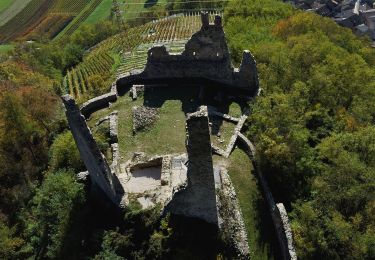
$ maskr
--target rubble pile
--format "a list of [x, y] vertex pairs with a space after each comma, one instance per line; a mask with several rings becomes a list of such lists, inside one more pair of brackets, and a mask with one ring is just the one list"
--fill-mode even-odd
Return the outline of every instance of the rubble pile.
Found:
[[146, 129], [146, 128], [151, 126], [157, 120], [159, 116], [159, 111], [157, 108], [153, 108], [142, 106], [135, 106], [132, 108], [133, 118], [133, 132], [135, 133], [142, 130]]

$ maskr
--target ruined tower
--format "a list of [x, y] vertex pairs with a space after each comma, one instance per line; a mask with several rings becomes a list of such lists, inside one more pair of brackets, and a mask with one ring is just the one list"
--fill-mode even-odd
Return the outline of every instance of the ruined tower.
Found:
[[85, 119], [75, 101], [70, 95], [63, 95], [62, 99], [66, 109], [66, 114], [70, 128], [79, 151], [81, 159], [82, 159], [89, 173], [90, 178], [93, 184], [97, 186], [114, 204], [118, 204], [123, 192], [123, 189], [114, 173], [111, 172], [107, 161], [103, 154], [100, 151], [86, 123]]
[[185, 189], [175, 194], [174, 198], [167, 207], [168, 211], [174, 214], [199, 218], [213, 224], [218, 225], [218, 219], [216, 199], [215, 184], [213, 168], [210, 134], [207, 107], [203, 106], [199, 111], [187, 115], [186, 125], [187, 133], [188, 172], [187, 173], [188, 183]]

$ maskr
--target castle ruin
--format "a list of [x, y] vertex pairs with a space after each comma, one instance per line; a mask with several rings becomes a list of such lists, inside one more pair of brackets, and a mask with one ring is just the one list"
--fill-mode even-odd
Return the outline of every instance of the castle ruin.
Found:
[[[237, 253], [245, 258], [249, 257], [249, 251], [245, 227], [235, 193], [226, 170], [223, 166], [218, 167], [214, 165], [212, 154], [217, 154], [225, 158], [229, 157], [238, 140], [245, 137], [240, 133], [249, 113], [242, 110], [242, 116], [237, 118], [208, 107], [204, 100], [205, 91], [211, 91], [209, 97], [217, 102], [225, 98], [232, 97], [248, 101], [256, 96], [259, 90], [259, 84], [256, 63], [250, 51], [244, 51], [240, 68], [233, 68], [220, 16], [216, 16], [213, 24], [210, 24], [208, 14], [202, 13], [202, 29], [195, 33], [186, 44], [183, 53], [170, 55], [165, 46], [158, 45], [148, 49], [147, 62], [144, 68], [120, 75], [109, 93], [92, 99], [79, 108], [73, 99], [68, 95], [62, 97], [71, 131], [92, 183], [101, 190], [113, 204], [120, 208], [125, 206], [135, 199], [145, 208], [159, 204], [163, 206], [163, 212], [199, 219], [223, 229], [227, 229], [228, 237], [232, 240]], [[131, 89], [132, 100], [136, 101], [139, 94], [158, 95], [153, 90], [163, 86], [184, 91], [188, 88], [199, 89], [197, 97], [203, 106], [197, 106], [194, 111], [184, 111], [186, 118], [186, 154], [147, 154], [141, 151], [134, 151], [132, 158], [124, 162], [120, 154], [117, 111], [99, 121], [109, 120], [112, 160], [111, 165], [100, 151], [86, 120], [95, 112], [118, 101]], [[212, 127], [209, 116], [229, 121], [236, 126], [229, 143], [223, 150], [215, 146], [210, 138]], [[133, 114], [139, 111], [155, 111], [157, 110], [135, 107], [131, 110]], [[284, 259], [288, 259], [289, 249], [286, 247]], [[133, 115], [134, 121], [140, 115]], [[233, 214], [228, 213], [229, 207]]]

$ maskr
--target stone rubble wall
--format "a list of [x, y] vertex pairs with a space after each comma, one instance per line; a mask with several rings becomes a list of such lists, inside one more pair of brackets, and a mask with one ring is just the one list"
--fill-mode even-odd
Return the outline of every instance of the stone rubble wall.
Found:
[[101, 118], [95, 123], [95, 127], [96, 127], [109, 120], [111, 118], [108, 116], [106, 116]]
[[157, 108], [148, 107], [144, 106], [134, 106], [133, 108], [132, 106], [133, 122], [133, 132], [134, 134], [151, 126], [158, 120], [159, 116], [159, 109]]
[[234, 69], [232, 65], [224, 31], [221, 22], [221, 16], [216, 16], [214, 24], [207, 24], [208, 14], [204, 13], [202, 16], [202, 26], [201, 30], [194, 34], [186, 44], [185, 49], [181, 55], [171, 55], [167, 50], [165, 46], [155, 46], [148, 51], [147, 63], [144, 69], [138, 70], [134, 70], [129, 73], [119, 75], [117, 82], [117, 88], [120, 93], [121, 88], [131, 85], [159, 81], [168, 79], [172, 80], [181, 79], [203, 79], [216, 82], [221, 85], [227, 86], [242, 91], [249, 96], [253, 96], [258, 92], [259, 86], [258, 75], [256, 65], [254, 58], [249, 51], [244, 51], [241, 65], [239, 69]]
[[288, 216], [285, 208], [283, 203], [278, 203], [276, 205], [280, 214], [284, 232], [287, 240], [288, 248], [290, 256], [290, 259], [297, 259], [296, 250], [295, 252], [293, 237], [292, 231], [290, 225]]
[[242, 115], [238, 123], [235, 128], [234, 133], [231, 138], [229, 143], [227, 146], [225, 153], [225, 158], [229, 158], [230, 155], [233, 150], [239, 134], [242, 128], [248, 117], [247, 115]]
[[118, 111], [116, 110], [109, 115], [109, 120], [110, 124], [109, 124], [111, 148], [112, 154], [112, 163], [110, 167], [112, 174], [117, 176], [117, 175], [120, 171], [120, 164], [119, 166], [120, 157], [118, 139]]
[[256, 170], [256, 173], [268, 206], [271, 215], [275, 230], [279, 243], [281, 251], [282, 256], [284, 260], [296, 260], [297, 258], [293, 240], [292, 232], [289, 223], [288, 217], [283, 204], [281, 202], [278, 207], [275, 202], [272, 194], [270, 190], [266, 179], [263, 175], [256, 163], [255, 158], [256, 152], [255, 147], [248, 138], [247, 138], [242, 134], [238, 134], [239, 139], [246, 148], [246, 152], [251, 160]]
[[171, 156], [164, 156], [162, 160], [161, 180], [161, 186], [170, 185], [171, 169], [172, 165], [171, 164]]
[[188, 183], [186, 188], [176, 193], [173, 199], [166, 207], [166, 211], [179, 215], [183, 215], [189, 217], [194, 217], [199, 218], [215, 225], [218, 226], [218, 221], [215, 184], [213, 168], [210, 134], [207, 107], [203, 106], [199, 111], [187, 115], [186, 125], [187, 129], [187, 144], [188, 162], [187, 173]]
[[74, 99], [69, 95], [64, 95], [62, 99], [66, 109], [66, 115], [68, 120], [69, 126], [80, 153], [80, 155], [89, 173], [90, 178], [94, 184], [96, 184], [107, 196], [114, 204], [118, 205], [119, 197], [121, 197], [123, 190], [117, 178], [110, 169], [110, 168], [106, 159], [99, 149], [86, 122], [85, 118], [76, 104]]
[[131, 89], [130, 94], [133, 100], [136, 100], [137, 99], [139, 94], [144, 92], [145, 88], [145, 86], [143, 85], [133, 85]]
[[233, 117], [227, 114], [222, 113], [218, 111], [217, 110], [216, 108], [212, 106], [208, 106], [208, 110], [209, 116], [214, 116], [222, 118], [227, 121], [237, 124], [240, 120], [239, 118]]
[[220, 168], [221, 186], [218, 190], [218, 211], [221, 224], [220, 228], [220, 232], [223, 236], [226, 241], [231, 245], [232, 249], [235, 253], [237, 259], [250, 259], [250, 251], [249, 251], [247, 234], [243, 217], [238, 201], [236, 193], [226, 169], [223, 167]]
[[114, 111], [109, 115], [110, 127], [110, 139], [111, 143], [117, 143], [118, 141], [118, 110]]
[[211, 144], [212, 149], [213, 153], [214, 153], [221, 156], [226, 157], [226, 152], [220, 148], [213, 144]]
[[115, 102], [117, 99], [117, 92], [109, 92], [109, 93], [99, 96], [89, 100], [83, 104], [80, 108], [82, 114], [86, 117], [88, 117], [93, 113], [98, 110], [109, 106], [109, 104]]
[[120, 170], [119, 159], [120, 161], [119, 147], [118, 143], [112, 143], [111, 146], [112, 158], [112, 162], [110, 166], [110, 167], [112, 174], [113, 175], [117, 175], [117, 174]]
[[223, 113], [216, 111], [213, 107], [209, 107], [209, 115], [211, 116], [215, 116], [223, 118], [223, 119], [237, 124], [236, 126], [233, 134], [228, 145], [227, 146], [225, 151], [222, 149], [212, 144], [211, 145], [213, 152], [217, 154], [226, 158], [229, 158], [230, 155], [233, 150], [237, 140], [239, 134], [241, 134], [241, 130], [248, 117], [246, 114], [242, 115], [239, 119]]

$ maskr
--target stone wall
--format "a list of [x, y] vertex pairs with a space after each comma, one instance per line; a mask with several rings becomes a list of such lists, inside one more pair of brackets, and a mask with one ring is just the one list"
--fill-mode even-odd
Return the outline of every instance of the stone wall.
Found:
[[250, 252], [249, 250], [247, 234], [240, 206], [239, 205], [236, 193], [226, 169], [224, 167], [220, 167], [220, 187], [216, 190], [218, 190], [218, 205], [219, 219], [221, 223], [220, 228], [220, 232], [225, 241], [229, 244], [231, 248], [232, 254], [236, 256], [236, 259], [250, 259]]
[[254, 160], [256, 151], [254, 146], [243, 134], [239, 134], [238, 136], [244, 147], [246, 152], [251, 160], [256, 170], [256, 173], [269, 209], [274, 226], [280, 247], [282, 256], [284, 260], [296, 260], [297, 258], [296, 252], [294, 246], [293, 238], [287, 214], [283, 204], [282, 203], [276, 204], [267, 182], [265, 178], [257, 165], [256, 161]]
[[68, 120], [69, 126], [80, 153], [80, 155], [89, 173], [91, 181], [101, 189], [111, 201], [117, 205], [123, 192], [123, 190], [117, 178], [110, 169], [106, 159], [99, 149], [93, 137], [91, 132], [86, 123], [85, 119], [75, 101], [70, 95], [64, 95], [62, 99], [66, 109], [66, 115]]
[[176, 193], [174, 197], [167, 207], [166, 210], [174, 214], [183, 215], [189, 217], [194, 217], [202, 219], [213, 224], [218, 225], [215, 184], [213, 168], [212, 156], [207, 107], [202, 107], [199, 111], [187, 115], [186, 128], [187, 126], [187, 135], [188, 171], [187, 173], [188, 183], [186, 188]]
[[94, 98], [89, 100], [83, 104], [80, 108], [81, 109], [81, 113], [86, 117], [87, 117], [97, 110], [107, 107], [111, 103], [115, 102], [117, 99], [117, 92], [112, 92], [112, 91], [108, 93]]
[[259, 86], [256, 63], [253, 57], [249, 51], [245, 51], [243, 55], [243, 59], [239, 69], [234, 69], [231, 63], [230, 56], [223, 29], [220, 16], [216, 16], [214, 24], [208, 24], [208, 14], [202, 14], [202, 26], [201, 30], [194, 34], [186, 44], [185, 49], [181, 55], [170, 55], [164, 46], [155, 46], [148, 51], [148, 55], [146, 67], [142, 70], [134, 70], [127, 74], [121, 75], [117, 82], [118, 91], [121, 93], [120, 88], [125, 88], [133, 84], [141, 84], [166, 80], [168, 79], [173, 80], [202, 79], [215, 82], [220, 85], [227, 86], [228, 88], [240, 90], [249, 96], [253, 96], [258, 92]]

